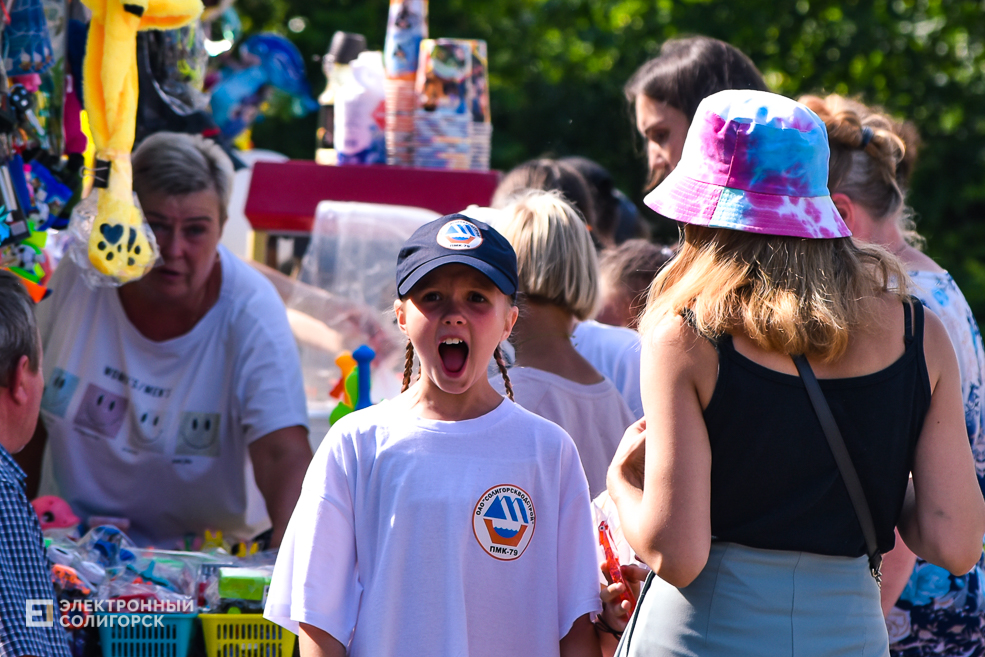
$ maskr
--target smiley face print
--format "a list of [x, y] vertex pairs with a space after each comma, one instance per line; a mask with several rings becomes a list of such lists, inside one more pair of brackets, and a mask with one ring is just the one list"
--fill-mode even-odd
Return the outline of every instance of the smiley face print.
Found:
[[158, 453], [164, 453], [164, 443], [163, 436], [167, 418], [162, 410], [147, 408], [141, 408], [134, 404], [130, 417], [130, 429], [128, 437], [128, 444], [135, 449]]
[[183, 412], [180, 419], [177, 445], [175, 453], [179, 455], [188, 455], [218, 457], [220, 453], [219, 428], [221, 415], [215, 413]]
[[40, 405], [43, 410], [56, 416], [64, 418], [67, 412], [69, 404], [79, 383], [78, 377], [59, 368], [54, 368], [50, 381], [46, 384]]
[[81, 429], [86, 429], [97, 434], [111, 439], [116, 437], [127, 415], [128, 400], [93, 384], [89, 384], [87, 388], [74, 418], [75, 425]]

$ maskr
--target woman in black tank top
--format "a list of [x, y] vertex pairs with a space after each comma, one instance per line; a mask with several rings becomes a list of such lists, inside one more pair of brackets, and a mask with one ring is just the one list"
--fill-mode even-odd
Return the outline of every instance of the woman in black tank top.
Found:
[[818, 378], [866, 497], [879, 552], [893, 548], [895, 525], [908, 546], [924, 558], [954, 572], [966, 572], [977, 560], [985, 527], [985, 511], [963, 425], [957, 365], [941, 321], [906, 296], [906, 275], [899, 261], [883, 249], [854, 242], [826, 192], [828, 145], [824, 125], [809, 109], [786, 98], [754, 91], [727, 91], [708, 97], [697, 110], [678, 169], [645, 200], [655, 211], [685, 224], [680, 252], [655, 279], [643, 320], [642, 392], [647, 419], [629, 430], [610, 468], [607, 482], [631, 547], [653, 570], [617, 651], [619, 655], [885, 655], [889, 652], [876, 581], [870, 576], [862, 527], [792, 355], [805, 354]]

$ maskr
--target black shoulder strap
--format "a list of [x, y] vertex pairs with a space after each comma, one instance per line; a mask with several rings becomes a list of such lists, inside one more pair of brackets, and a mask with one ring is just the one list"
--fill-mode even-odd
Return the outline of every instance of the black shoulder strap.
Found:
[[923, 304], [917, 297], [911, 297], [911, 301], [914, 312], [914, 318], [913, 337], [917, 340], [919, 344], [923, 344], [923, 339], [925, 323], [925, 317]]
[[792, 357], [807, 391], [845, 485], [861, 527], [867, 550], [871, 574], [881, 588], [881, 568], [882, 556], [878, 551], [875, 527], [868, 502], [836, 421], [833, 415], [810, 365], [804, 355], [797, 355]]
[[[903, 302], [904, 316], [904, 341], [907, 345], [912, 341], [914, 337], [912, 320], [911, 316], [912, 312], [911, 310], [914, 299], [912, 297], [907, 301]], [[919, 300], [915, 302], [919, 304]]]

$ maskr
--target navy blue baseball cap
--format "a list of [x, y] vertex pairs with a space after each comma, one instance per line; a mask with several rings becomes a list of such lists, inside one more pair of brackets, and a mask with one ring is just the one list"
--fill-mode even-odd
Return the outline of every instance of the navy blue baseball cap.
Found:
[[417, 229], [402, 247], [398, 255], [396, 276], [398, 295], [402, 297], [408, 293], [416, 283], [433, 270], [446, 264], [457, 263], [468, 265], [483, 273], [505, 294], [511, 296], [516, 294], [518, 286], [517, 261], [515, 251], [506, 239], [487, 224], [458, 213], [441, 217]]

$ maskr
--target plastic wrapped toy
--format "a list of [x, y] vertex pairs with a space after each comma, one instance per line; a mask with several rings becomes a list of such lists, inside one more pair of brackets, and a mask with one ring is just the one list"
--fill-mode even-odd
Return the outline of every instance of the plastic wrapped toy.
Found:
[[8, 75], [14, 76], [29, 73], [39, 73], [47, 70], [53, 62], [52, 47], [41, 0], [19, 0], [13, 3], [4, 3], [12, 8], [9, 13], [9, 24], [4, 28], [3, 41], [4, 64]]
[[92, 11], [84, 69], [84, 99], [96, 152], [94, 184], [95, 210], [87, 240], [89, 261], [93, 269], [106, 277], [106, 284], [117, 285], [137, 279], [150, 270], [156, 260], [156, 248], [152, 246], [150, 232], [133, 200], [130, 155], [134, 140], [138, 87], [136, 52], [137, 30], [178, 28], [190, 22], [204, 10], [200, 0], [85, 0], [84, 4]]
[[[158, 256], [158, 248], [153, 233], [143, 221], [136, 195], [131, 192], [132, 199], [127, 210], [132, 221], [126, 224], [109, 221], [97, 222], [101, 209], [126, 207], [110, 194], [100, 194], [101, 190], [94, 190], [73, 208], [69, 224], [69, 231], [73, 237], [68, 249], [68, 254], [79, 267], [82, 275], [89, 288], [108, 287], [117, 287], [142, 276], [154, 266]], [[105, 266], [112, 264], [114, 260], [122, 265], [115, 271]], [[134, 224], [139, 218], [140, 224]], [[101, 199], [108, 199], [104, 204]]]
[[223, 135], [231, 139], [249, 128], [260, 113], [260, 107], [265, 99], [267, 87], [273, 87], [292, 97], [298, 106], [297, 116], [301, 116], [318, 109], [305, 75], [304, 61], [296, 47], [285, 38], [272, 33], [262, 33], [249, 38], [239, 48], [241, 66], [237, 69], [232, 66], [222, 69], [220, 78], [211, 89], [211, 106], [213, 115]]
[[381, 53], [374, 51], [363, 51], [350, 65], [351, 73], [335, 96], [334, 141], [338, 165], [365, 164], [386, 164], [384, 69]]

